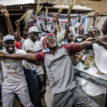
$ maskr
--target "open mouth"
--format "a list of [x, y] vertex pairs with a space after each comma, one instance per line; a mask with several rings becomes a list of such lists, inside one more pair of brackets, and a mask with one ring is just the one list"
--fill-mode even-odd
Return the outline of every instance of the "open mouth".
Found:
[[9, 47], [9, 49], [13, 49], [13, 47]]
[[54, 40], [50, 41], [51, 46], [52, 45], [55, 45], [56, 44], [56, 40]]
[[9, 51], [13, 51], [15, 49], [12, 47], [8, 47], [8, 48]]

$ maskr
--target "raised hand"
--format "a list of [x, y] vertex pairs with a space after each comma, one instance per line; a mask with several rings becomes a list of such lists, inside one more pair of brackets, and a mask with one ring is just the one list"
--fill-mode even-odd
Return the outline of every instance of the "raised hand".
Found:
[[97, 18], [98, 18], [99, 14], [97, 11], [94, 16], [95, 21]]
[[97, 38], [90, 37], [85, 40], [88, 41], [89, 41], [93, 43], [96, 43], [98, 38]]
[[20, 26], [20, 23], [17, 19], [15, 23], [16, 27]]
[[9, 17], [9, 14], [6, 8], [7, 7], [3, 7], [1, 4], [0, 8], [0, 12], [6, 17]]
[[35, 21], [37, 21], [35, 16], [32, 17], [32, 18], [35, 23], [37, 22]]

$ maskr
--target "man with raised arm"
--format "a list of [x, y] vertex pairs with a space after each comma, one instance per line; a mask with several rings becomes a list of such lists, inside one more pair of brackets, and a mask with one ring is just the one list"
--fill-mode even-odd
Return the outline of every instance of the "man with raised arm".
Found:
[[12, 59], [21, 60], [23, 59], [33, 63], [38, 64], [38, 62], [44, 62], [45, 68], [46, 68], [47, 80], [49, 82], [49, 86], [51, 90], [51, 93], [54, 94], [54, 107], [74, 107], [72, 106], [79, 107], [99, 107], [99, 105], [86, 94], [77, 83], [75, 77], [74, 71], [72, 66], [71, 55], [82, 50], [83, 49], [93, 44], [92, 43], [91, 41], [85, 41], [81, 43], [77, 44], [69, 44], [62, 46], [64, 47], [59, 47], [57, 46], [57, 42], [56, 38], [54, 34], [51, 34], [46, 37], [45, 44], [50, 51], [45, 53], [43, 52], [38, 52], [35, 54], [25, 54], [27, 55], [19, 54], [13, 54], [15, 55], [1, 53], [0, 56], [0, 58], [5, 59]]

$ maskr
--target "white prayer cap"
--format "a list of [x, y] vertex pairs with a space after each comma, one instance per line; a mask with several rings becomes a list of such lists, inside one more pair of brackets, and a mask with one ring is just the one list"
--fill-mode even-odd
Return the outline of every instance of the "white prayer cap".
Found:
[[3, 39], [4, 42], [12, 40], [14, 41], [15, 39], [13, 35], [7, 34], [9, 35], [4, 36]]

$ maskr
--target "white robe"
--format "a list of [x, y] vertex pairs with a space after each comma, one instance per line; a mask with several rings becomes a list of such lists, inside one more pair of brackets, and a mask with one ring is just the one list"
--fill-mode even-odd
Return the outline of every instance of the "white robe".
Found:
[[95, 55], [95, 62], [97, 67], [102, 73], [107, 74], [107, 49], [106, 49], [103, 47], [95, 43], [94, 42], [93, 47]]

